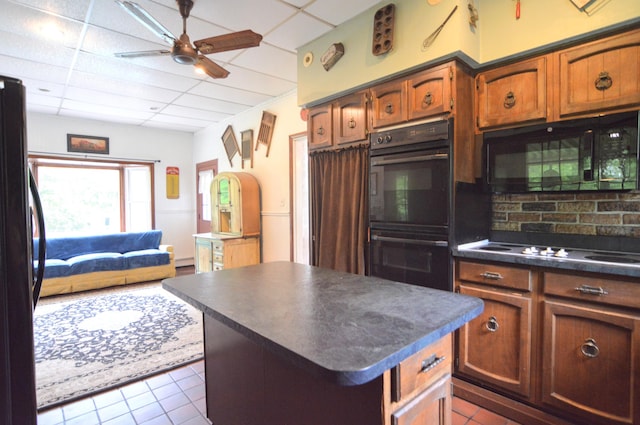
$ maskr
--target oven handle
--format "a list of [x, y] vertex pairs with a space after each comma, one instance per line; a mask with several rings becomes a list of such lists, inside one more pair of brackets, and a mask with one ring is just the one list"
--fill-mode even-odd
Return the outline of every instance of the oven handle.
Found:
[[440, 160], [444, 160], [448, 159], [449, 154], [445, 153], [441, 153], [437, 154], [432, 154], [406, 158], [396, 159], [374, 159], [370, 162], [372, 166], [384, 165], [397, 164], [419, 162], [423, 161]]
[[372, 235], [370, 239], [374, 240], [386, 242], [407, 243], [417, 245], [445, 247], [449, 246], [447, 240], [423, 240], [403, 238], [387, 237], [386, 236]]

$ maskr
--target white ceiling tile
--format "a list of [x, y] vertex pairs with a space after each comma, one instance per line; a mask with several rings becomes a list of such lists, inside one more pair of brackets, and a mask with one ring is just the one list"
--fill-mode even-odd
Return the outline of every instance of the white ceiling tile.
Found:
[[83, 20], [87, 13], [90, 3], [89, 1], [73, 0], [11, 0], [13, 1], [2, 0], [0, 2], [3, 8], [10, 3], [14, 3], [29, 7], [29, 8], [42, 11], [61, 16], [63, 16], [78, 20]]
[[159, 115], [168, 115], [178, 117], [194, 119], [205, 121], [213, 123], [232, 116], [232, 114], [226, 114], [219, 112], [213, 112], [201, 109], [194, 108], [175, 105], [171, 105], [162, 110]]
[[347, 1], [343, 0], [317, 0], [304, 9], [306, 11], [334, 25], [339, 25], [347, 20], [364, 12], [376, 4], [376, 1], [364, 0], [351, 0]]
[[195, 2], [191, 15], [219, 25], [234, 31], [249, 29], [263, 35], [274, 27], [287, 19], [297, 11], [290, 6], [277, 0], [212, 0], [204, 1], [200, 0]]
[[250, 69], [242, 67], [242, 68], [231, 65], [225, 67], [230, 71], [230, 75], [226, 79], [210, 80], [217, 84], [271, 96], [276, 96], [292, 90], [296, 88], [296, 81], [290, 81]]
[[297, 55], [268, 45], [264, 45], [259, 49], [249, 49], [232, 62], [235, 65], [254, 70], [269, 75], [275, 76], [292, 81], [296, 81], [297, 77]]
[[226, 115], [234, 115], [246, 110], [251, 106], [238, 104], [232, 102], [226, 101], [188, 94], [184, 94], [173, 102], [174, 105], [196, 108], [212, 112], [222, 113]]
[[114, 115], [102, 116], [94, 111], [79, 109], [75, 107], [71, 109], [61, 109], [58, 113], [58, 115], [85, 119], [114, 122], [122, 124], [141, 125], [147, 120], [130, 116], [122, 115]]
[[133, 97], [112, 94], [96, 90], [92, 90], [74, 87], [68, 87], [65, 93], [65, 97], [72, 100], [83, 101], [83, 99], [91, 99], [91, 103], [131, 110], [146, 112], [163, 109], [167, 105], [164, 103], [151, 101]]
[[99, 75], [80, 72], [74, 72], [69, 83], [71, 87], [76, 87], [88, 89], [97, 89], [110, 93], [165, 103], [170, 103], [180, 96], [181, 92], [128, 81], [121, 79], [110, 78]]
[[228, 87], [219, 84], [204, 82], [190, 90], [189, 93], [202, 96], [209, 97], [214, 99], [231, 101], [235, 103], [250, 105], [256, 105], [268, 100], [272, 97], [262, 94], [241, 90], [236, 88]]
[[333, 27], [308, 15], [300, 13], [295, 16], [278, 27], [264, 38], [266, 42], [282, 47], [295, 53], [299, 47], [315, 39], [333, 28]]
[[65, 83], [68, 71], [66, 68], [30, 61], [0, 55], [0, 74], [21, 79], [32, 79], [64, 84]]
[[154, 114], [148, 111], [138, 111], [122, 107], [118, 107], [95, 103], [97, 104], [91, 103], [91, 99], [84, 101], [78, 101], [70, 99], [65, 99], [62, 104], [62, 109], [73, 110], [82, 110], [86, 112], [92, 112], [98, 114], [106, 115], [114, 117], [129, 117], [139, 119], [147, 119], [149, 118]]

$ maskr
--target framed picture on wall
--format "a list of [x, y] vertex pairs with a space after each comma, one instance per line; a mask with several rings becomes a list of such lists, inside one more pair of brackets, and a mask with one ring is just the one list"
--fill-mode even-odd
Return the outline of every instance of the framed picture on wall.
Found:
[[109, 154], [109, 138], [105, 137], [90, 136], [73, 134], [67, 134], [67, 151], [70, 152], [84, 153], [99, 154]]

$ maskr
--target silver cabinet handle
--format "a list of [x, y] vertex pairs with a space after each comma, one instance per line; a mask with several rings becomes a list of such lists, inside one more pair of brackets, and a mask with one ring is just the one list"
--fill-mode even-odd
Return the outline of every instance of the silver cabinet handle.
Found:
[[491, 332], [495, 332], [498, 330], [499, 326], [499, 325], [496, 318], [494, 316], [490, 316], [490, 317], [485, 326]]
[[574, 289], [584, 295], [595, 295], [599, 296], [608, 295], [608, 291], [601, 287], [595, 287], [587, 285], [582, 285], [578, 287]]
[[434, 368], [443, 361], [444, 361], [446, 357], [445, 356], [439, 357], [438, 357], [434, 354], [433, 354], [424, 360], [422, 362], [420, 373], [425, 373], [433, 369]]
[[481, 277], [492, 280], [499, 280], [503, 279], [503, 277], [500, 273], [494, 272], [488, 272], [488, 271], [481, 274]]
[[596, 358], [599, 354], [600, 351], [598, 346], [596, 345], [596, 341], [592, 338], [588, 338], [581, 347], [581, 351], [584, 356], [590, 358]]

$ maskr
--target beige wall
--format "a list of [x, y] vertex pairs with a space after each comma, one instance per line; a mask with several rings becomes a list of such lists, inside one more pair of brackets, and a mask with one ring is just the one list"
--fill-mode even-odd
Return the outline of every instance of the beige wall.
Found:
[[[426, 0], [396, 0], [391, 2], [385, 1], [298, 50], [298, 101], [300, 105], [312, 103], [406, 70], [414, 68], [457, 51], [463, 52], [470, 58], [480, 64], [640, 17], [640, 0], [598, 0], [596, 4], [599, 8], [589, 14], [580, 11], [568, 0], [521, 0], [521, 19], [515, 20], [515, 0], [474, 0], [479, 13], [477, 28], [470, 27], [469, 22], [468, 0], [444, 0], [432, 7]], [[381, 7], [391, 3], [396, 4], [396, 15], [393, 50], [384, 55], [374, 56], [371, 52], [374, 13]], [[345, 53], [338, 63], [327, 72], [322, 66], [319, 58], [334, 43], [344, 43]], [[422, 48], [422, 41], [436, 29], [456, 5], [459, 7], [433, 44], [427, 49]], [[307, 68], [303, 63], [303, 56], [309, 52], [313, 54], [314, 60]]]
[[[262, 255], [264, 262], [284, 260], [288, 261], [290, 257], [289, 158], [289, 135], [306, 131], [306, 123], [301, 119], [296, 101], [297, 97], [295, 91], [250, 110], [239, 114], [219, 124], [194, 133], [194, 164], [217, 158], [220, 171], [242, 171], [250, 173], [256, 177], [259, 183], [261, 192]], [[246, 161], [243, 170], [239, 155], [235, 156], [230, 164], [221, 141], [221, 137], [228, 125], [232, 126], [238, 142], [242, 131], [252, 128], [254, 136], [254, 146], [259, 130], [263, 110], [277, 115], [275, 127], [268, 158], [266, 154], [266, 146], [260, 145], [254, 153], [254, 166], [250, 169], [250, 162]]]

